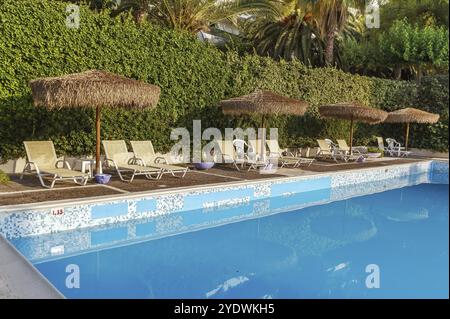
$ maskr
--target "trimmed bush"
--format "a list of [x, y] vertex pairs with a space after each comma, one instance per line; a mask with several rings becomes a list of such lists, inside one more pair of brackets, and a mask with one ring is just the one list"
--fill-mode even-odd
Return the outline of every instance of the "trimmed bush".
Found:
[[[102, 109], [102, 139], [151, 139], [159, 151], [167, 151], [173, 143], [169, 138], [171, 129], [175, 127], [192, 127], [192, 119], [202, 119], [203, 128], [211, 126], [222, 128], [255, 126], [259, 124], [258, 116], [233, 118], [222, 115], [217, 103], [222, 99], [249, 93], [256, 88], [269, 89], [288, 96], [307, 100], [312, 106], [305, 117], [280, 116], [271, 118], [268, 124], [279, 129], [281, 145], [294, 146], [313, 146], [316, 138], [339, 138], [348, 136], [348, 123], [330, 120], [324, 121], [318, 118], [317, 106], [324, 103], [354, 100], [388, 110], [404, 106], [412, 106], [431, 110], [442, 114], [442, 120], [436, 125], [414, 125], [411, 134], [411, 146], [425, 147], [440, 150], [448, 150], [448, 76], [437, 79], [424, 79], [420, 88], [415, 83], [391, 81], [348, 74], [332, 68], [310, 69], [298, 62], [277, 62], [271, 59], [252, 55], [240, 56], [233, 52], [224, 53], [212, 46], [201, 42], [191, 35], [164, 29], [145, 23], [137, 27], [130, 17], [111, 18], [108, 12], [95, 13], [81, 5], [80, 29], [66, 28], [66, 3], [46, 0], [1, 0], [0, 5], [0, 140], [0, 157], [4, 160], [24, 155], [22, 140], [52, 139], [60, 154], [79, 155], [93, 153], [95, 141], [94, 112], [90, 109], [64, 109], [52, 111], [33, 108], [28, 83], [31, 79], [97, 69], [105, 70], [159, 85], [163, 89], [160, 101], [155, 110], [135, 111]], [[370, 142], [373, 135], [392, 136], [401, 140], [404, 131], [397, 125], [385, 125], [369, 126], [357, 125], [355, 136], [358, 143]]]
[[0, 171], [0, 184], [5, 184], [10, 181], [10, 179], [8, 175], [1, 170]]

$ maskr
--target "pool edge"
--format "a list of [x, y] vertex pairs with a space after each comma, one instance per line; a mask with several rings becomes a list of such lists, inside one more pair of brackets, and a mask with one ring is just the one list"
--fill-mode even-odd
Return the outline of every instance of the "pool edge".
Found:
[[0, 299], [66, 299], [40, 272], [5, 239], [0, 235]]

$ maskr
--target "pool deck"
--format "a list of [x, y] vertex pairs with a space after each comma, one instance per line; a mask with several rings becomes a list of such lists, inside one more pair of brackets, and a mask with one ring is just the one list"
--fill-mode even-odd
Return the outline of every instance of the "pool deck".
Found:
[[[351, 163], [317, 162], [309, 167], [279, 169], [273, 174], [261, 174], [256, 171], [249, 172], [236, 170], [226, 166], [222, 166], [206, 171], [197, 171], [193, 169], [182, 179], [166, 175], [159, 181], [150, 181], [144, 178], [137, 178], [132, 184], [122, 182], [115, 176], [108, 185], [99, 185], [92, 182], [85, 186], [74, 186], [69, 183], [60, 183], [52, 190], [42, 189], [36, 177], [28, 176], [22, 181], [16, 176], [12, 176], [12, 181], [5, 185], [0, 185], [0, 213], [23, 207], [31, 207], [39, 202], [39, 206], [53, 204], [57, 201], [65, 202], [79, 200], [93, 200], [132, 195], [160, 193], [160, 192], [202, 188], [221, 185], [225, 186], [238, 183], [250, 183], [264, 179], [276, 179], [300, 176], [313, 176], [342, 171], [364, 170], [369, 168], [391, 166], [432, 160], [432, 158], [411, 158], [407, 159], [384, 158], [369, 160], [363, 163]], [[0, 299], [5, 298], [64, 298], [23, 256], [4, 239], [0, 235]], [[438, 161], [449, 161], [439, 157]]]
[[10, 182], [5, 185], [0, 185], [0, 213], [5, 209], [9, 210], [16, 206], [38, 203], [53, 202], [63, 200], [69, 200], [103, 198], [123, 194], [149, 194], [166, 190], [171, 190], [202, 187], [209, 185], [216, 185], [276, 178], [302, 176], [310, 176], [338, 171], [353, 170], [410, 163], [428, 160], [430, 158], [410, 158], [406, 159], [388, 158], [370, 159], [363, 163], [340, 163], [320, 161], [314, 163], [308, 167], [304, 166], [300, 168], [282, 168], [271, 174], [262, 174], [255, 170], [250, 171], [244, 170], [238, 171], [229, 165], [221, 165], [206, 171], [198, 171], [193, 168], [186, 174], [185, 178], [177, 178], [170, 175], [164, 175], [161, 180], [149, 180], [141, 176], [136, 177], [132, 184], [120, 181], [116, 174], [112, 173], [113, 177], [108, 185], [100, 185], [91, 180], [86, 186], [79, 186], [69, 182], [61, 182], [56, 184], [55, 188], [51, 190], [42, 188], [36, 176], [26, 176], [21, 181], [18, 175], [12, 175]]
[[0, 235], [0, 299], [61, 299], [65, 297], [43, 276], [6, 240]]

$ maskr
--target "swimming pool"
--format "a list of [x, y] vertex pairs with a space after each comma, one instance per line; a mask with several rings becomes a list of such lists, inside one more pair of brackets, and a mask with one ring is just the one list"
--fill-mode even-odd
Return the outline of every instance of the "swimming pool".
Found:
[[[129, 222], [110, 228], [89, 229], [90, 241], [96, 244], [87, 249], [44, 256], [34, 256], [33, 264], [61, 292], [68, 298], [448, 298], [448, 239], [448, 184], [420, 184], [375, 194], [358, 197], [223, 225], [189, 232], [193, 229], [180, 227], [183, 218], [190, 219], [186, 212], [173, 215], [165, 219], [154, 217], [134, 225], [134, 230], [143, 236], [137, 241], [126, 240], [123, 232], [129, 228]], [[79, 231], [41, 236], [40, 241], [51, 241], [51, 236], [82, 242], [87, 234]], [[270, 206], [274, 209], [291, 206], [300, 199], [295, 197], [256, 203]], [[26, 256], [34, 242], [22, 237], [11, 241]], [[246, 204], [220, 209], [217, 214], [233, 214], [232, 210], [246, 210]], [[79, 288], [71, 286], [67, 281], [72, 274], [79, 275]], [[309, 192], [310, 197], [322, 198], [324, 190]], [[203, 214], [197, 210], [191, 214]]]
[[[26, 258], [67, 298], [239, 298], [243, 297], [266, 298], [335, 298], [448, 297], [448, 161], [423, 161], [392, 166], [222, 184], [211, 186], [112, 196], [87, 200], [64, 201], [0, 208], [0, 235], [12, 244], [11, 250], [16, 257], [6, 254], [7, 259], [23, 266]], [[55, 296], [55, 289], [46, 284], [41, 288], [31, 288], [44, 281], [32, 267], [4, 267], [4, 261], [0, 266], [12, 283], [18, 283], [18, 289], [28, 289], [26, 295], [37, 296], [42, 295]]]

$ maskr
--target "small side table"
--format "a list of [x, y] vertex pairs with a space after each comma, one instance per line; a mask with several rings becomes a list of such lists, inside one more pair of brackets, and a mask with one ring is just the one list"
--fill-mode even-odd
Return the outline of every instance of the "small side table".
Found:
[[[96, 162], [96, 160], [94, 159], [84, 158], [80, 158], [82, 159], [78, 159], [78, 161], [81, 165], [81, 171], [82, 173], [86, 173], [86, 170], [89, 174], [90, 178], [93, 178], [94, 176], [94, 170]], [[102, 172], [102, 165], [100, 165], [100, 175]]]

